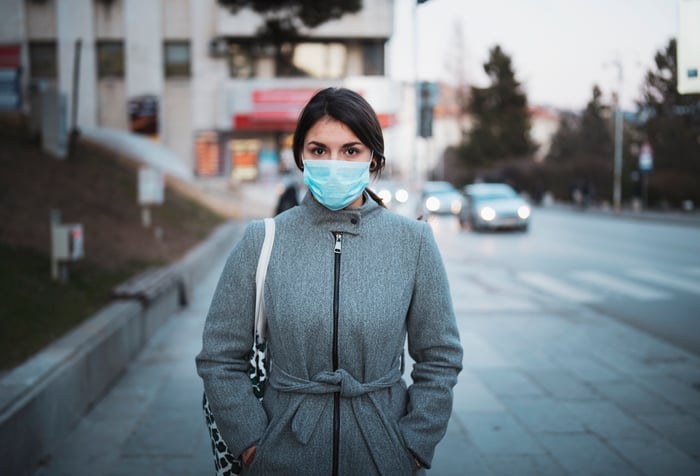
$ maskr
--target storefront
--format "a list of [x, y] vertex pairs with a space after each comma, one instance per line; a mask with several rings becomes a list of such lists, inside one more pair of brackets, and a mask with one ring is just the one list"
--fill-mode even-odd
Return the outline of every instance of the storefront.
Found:
[[[292, 137], [299, 114], [306, 103], [320, 88], [330, 86], [327, 82], [317, 84], [313, 82], [290, 87], [275, 87], [275, 81], [241, 82], [232, 81], [226, 92], [231, 127], [229, 131], [201, 131], [195, 135], [196, 172], [200, 177], [228, 176], [234, 181], [266, 180], [273, 179], [279, 174], [295, 168], [292, 150]], [[389, 128], [395, 124], [398, 98], [392, 103], [392, 94], [385, 94], [383, 90], [389, 87], [389, 81], [364, 81], [359, 84], [336, 83], [331, 86], [347, 86], [363, 94], [376, 109], [383, 128]]]

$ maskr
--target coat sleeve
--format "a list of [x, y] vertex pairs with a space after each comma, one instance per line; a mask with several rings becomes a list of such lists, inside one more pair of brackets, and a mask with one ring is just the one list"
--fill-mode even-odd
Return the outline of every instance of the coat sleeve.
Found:
[[254, 338], [255, 274], [264, 232], [262, 220], [249, 224], [242, 238], [233, 249], [226, 262], [216, 287], [204, 327], [202, 349], [196, 358], [197, 373], [201, 376], [212, 413], [222, 436], [232, 454], [237, 455], [260, 439], [269, 421], [261, 402], [255, 397], [248, 374], [250, 353]]
[[422, 237], [418, 256], [414, 290], [407, 320], [408, 344], [409, 355], [415, 362], [411, 375], [413, 382], [408, 390], [409, 398], [407, 413], [401, 420], [400, 426], [406, 446], [425, 467], [430, 468], [436, 445], [445, 435], [453, 404], [453, 389], [462, 366], [463, 351], [461, 345], [446, 273], [432, 230], [427, 224], [422, 223]]

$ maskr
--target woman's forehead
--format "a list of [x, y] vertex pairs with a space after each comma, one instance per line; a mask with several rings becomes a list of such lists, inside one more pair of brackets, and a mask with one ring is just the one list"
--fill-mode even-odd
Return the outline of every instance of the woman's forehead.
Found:
[[344, 123], [330, 117], [324, 116], [313, 125], [306, 134], [305, 143], [318, 142], [328, 145], [339, 143], [343, 144], [355, 142], [361, 142], [351, 129]]

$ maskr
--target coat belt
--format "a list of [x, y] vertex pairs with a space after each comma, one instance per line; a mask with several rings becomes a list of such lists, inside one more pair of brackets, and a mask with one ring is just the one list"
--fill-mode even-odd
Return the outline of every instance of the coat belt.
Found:
[[[292, 431], [302, 444], [308, 443], [326, 407], [332, 401], [326, 398], [322, 399], [308, 398], [315, 395], [339, 393], [341, 397], [350, 399], [355, 418], [374, 460], [380, 468], [389, 463], [387, 456], [392, 453], [400, 457], [408, 458], [407, 454], [396, 451], [404, 446], [402, 441], [396, 441], [395, 435], [401, 438], [396, 429], [388, 428], [393, 425], [388, 421], [372, 393], [384, 389], [390, 388], [401, 380], [402, 374], [400, 368], [396, 367], [380, 378], [370, 382], [361, 383], [344, 369], [333, 371], [324, 371], [315, 375], [309, 380], [292, 375], [277, 366], [273, 362], [269, 382], [274, 389], [281, 392], [302, 394], [291, 422]], [[395, 465], [393, 471], [397, 470]]]

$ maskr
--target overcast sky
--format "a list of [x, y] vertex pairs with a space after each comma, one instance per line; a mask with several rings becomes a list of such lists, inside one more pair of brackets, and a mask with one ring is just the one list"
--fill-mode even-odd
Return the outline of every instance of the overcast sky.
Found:
[[[678, 35], [678, 0], [430, 0], [416, 8], [419, 45], [416, 55], [418, 64], [418, 80], [449, 81], [455, 76], [449, 73], [450, 50], [454, 50], [456, 25], [460, 22], [464, 38], [465, 75], [473, 84], [487, 85], [482, 65], [488, 58], [488, 50], [497, 44], [512, 58], [516, 75], [523, 85], [531, 104], [581, 110], [592, 96], [591, 89], [597, 82], [608, 99], [611, 92], [617, 88], [618, 76], [615, 60], [619, 58], [623, 73], [622, 97], [625, 107], [633, 109], [645, 74], [653, 65], [654, 54], [665, 47], [670, 39]], [[389, 74], [396, 79], [412, 80], [413, 76], [413, 21], [412, 11], [415, 0], [395, 0], [396, 11], [394, 36], [389, 45]]]

